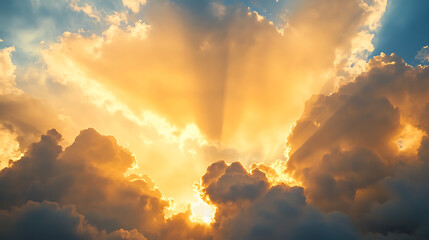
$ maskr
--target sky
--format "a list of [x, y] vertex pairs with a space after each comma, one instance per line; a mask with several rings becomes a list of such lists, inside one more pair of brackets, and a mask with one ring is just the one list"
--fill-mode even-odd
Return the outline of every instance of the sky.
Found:
[[130, 240], [159, 239], [329, 239], [400, 240], [429, 238], [429, 177], [429, 126], [427, 122], [429, 115], [429, 2], [424, 0], [200, 0], [25, 0], [19, 1], [5, 0], [0, 3], [0, 195], [0, 239], [126, 239]]

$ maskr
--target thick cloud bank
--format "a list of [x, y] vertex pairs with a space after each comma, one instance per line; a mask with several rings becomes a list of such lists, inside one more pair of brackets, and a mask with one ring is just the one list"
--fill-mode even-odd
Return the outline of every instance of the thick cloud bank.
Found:
[[353, 82], [343, 87], [337, 92], [329, 96], [315, 96], [307, 102], [306, 109], [289, 138], [289, 142], [293, 152], [288, 163], [289, 170], [305, 187], [305, 194], [311, 203], [325, 212], [340, 211], [348, 214], [356, 225], [370, 237], [377, 239], [429, 239], [429, 208], [427, 204], [429, 197], [428, 177], [429, 165], [428, 151], [429, 83], [429, 68], [420, 66], [414, 68], [406, 64], [401, 58], [394, 54], [389, 56], [383, 54], [370, 60], [367, 72], [361, 75]]
[[350, 219], [344, 214], [338, 212], [326, 214], [307, 204], [302, 187], [290, 187], [282, 184], [270, 187], [264, 173], [256, 169], [249, 173], [237, 162], [227, 166], [225, 162], [218, 162], [211, 165], [204, 176], [202, 181], [203, 189], [206, 198], [217, 206], [216, 221], [213, 225], [215, 239], [342, 239], [358, 239], [359, 232], [351, 223]]
[[126, 231], [122, 229], [116, 231], [108, 234], [104, 231], [100, 231], [96, 228], [86, 223], [83, 216], [78, 214], [73, 206], [59, 207], [57, 203], [49, 202], [38, 203], [30, 201], [22, 207], [14, 207], [9, 211], [0, 211], [0, 238], [3, 239], [52, 239], [73, 240], [75, 239], [90, 240], [146, 240], [147, 239], [135, 230], [130, 231]]
[[[36, 221], [37, 217], [31, 216], [46, 213], [46, 223], [40, 222], [45, 227], [50, 224], [51, 219], [58, 219], [65, 231], [73, 232], [77, 237], [71, 239], [87, 239], [87, 232], [97, 228], [115, 235], [133, 236], [133, 239], [144, 239], [140, 233], [153, 239], [162, 239], [166, 236], [173, 234], [174, 224], [181, 224], [188, 227], [180, 231], [181, 237], [175, 239], [188, 239], [194, 234], [204, 235], [204, 228], [197, 224], [188, 224], [186, 216], [177, 215], [167, 221], [164, 216], [164, 209], [168, 204], [148, 177], [129, 176], [125, 178], [124, 173], [132, 164], [135, 160], [128, 151], [118, 145], [113, 137], [102, 136], [93, 129], [88, 129], [81, 132], [73, 144], [64, 150], [58, 144], [62, 136], [55, 130], [51, 130], [41, 138], [40, 142], [32, 144], [29, 149], [21, 159], [8, 168], [3, 169], [0, 174], [0, 207], [4, 212], [5, 218], [13, 227], [26, 229], [25, 222]], [[55, 204], [73, 206], [73, 211], [67, 207], [51, 206]], [[46, 237], [44, 230], [33, 234], [41, 234], [40, 238]], [[41, 206], [27, 201], [42, 202]], [[83, 216], [91, 227], [81, 220]], [[14, 234], [8, 232], [9, 226], [3, 234]], [[47, 203], [43, 201], [49, 201], [55, 203]]]

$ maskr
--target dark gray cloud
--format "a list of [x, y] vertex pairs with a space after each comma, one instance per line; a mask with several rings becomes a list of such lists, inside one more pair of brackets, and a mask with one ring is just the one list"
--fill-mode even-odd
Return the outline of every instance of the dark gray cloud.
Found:
[[73, 206], [60, 207], [57, 203], [49, 202], [45, 201], [40, 203], [30, 201], [21, 207], [14, 207], [9, 211], [0, 210], [0, 238], [14, 240], [37, 239], [51, 239], [74, 240], [146, 240], [146, 238], [135, 230], [128, 231], [121, 229], [108, 234], [104, 231], [100, 231], [87, 223], [82, 215], [78, 214]]

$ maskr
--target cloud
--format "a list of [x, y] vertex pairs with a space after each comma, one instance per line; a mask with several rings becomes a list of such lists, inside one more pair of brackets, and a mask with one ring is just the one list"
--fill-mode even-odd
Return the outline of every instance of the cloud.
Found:
[[93, 9], [93, 7], [86, 3], [83, 6], [78, 4], [79, 2], [79, 0], [71, 0], [70, 3], [70, 7], [75, 11], [80, 12], [80, 11], [86, 14], [90, 17], [95, 19], [95, 20], [99, 22], [100, 20], [99, 13], [97, 13], [97, 11]]
[[[1, 176], [2, 188], [2, 196], [9, 196], [4, 198], [1, 204], [3, 208], [13, 205], [20, 205], [29, 200], [38, 201], [47, 200], [57, 202], [75, 204], [78, 210], [87, 216], [89, 221], [105, 229], [113, 230], [120, 225], [126, 226], [130, 224], [134, 228], [143, 223], [147, 214], [130, 214], [139, 208], [142, 213], [146, 213], [152, 218], [158, 219], [162, 218], [162, 209], [167, 203], [160, 199], [161, 193], [151, 189], [150, 184], [143, 180], [138, 180], [132, 183], [125, 180], [123, 173], [134, 161], [130, 154], [123, 149], [116, 146], [112, 139], [104, 138], [93, 130], [84, 131], [71, 146], [64, 151], [60, 160], [56, 160], [63, 149], [57, 144], [62, 136], [54, 130], [50, 130], [48, 135], [44, 135], [39, 143], [33, 144], [23, 158], [15, 163], [11, 168], [4, 169]], [[30, 181], [14, 182], [14, 187], [6, 187], [9, 179], [14, 179], [20, 176], [25, 176]], [[147, 190], [143, 195], [140, 189]], [[34, 192], [32, 188], [40, 190]], [[152, 222], [147, 219], [148, 225]], [[15, 201], [20, 198], [20, 202]]]
[[368, 239], [386, 238], [390, 239], [425, 238], [429, 236], [425, 226], [428, 220], [425, 214], [429, 209], [423, 203], [429, 199], [429, 189], [424, 185], [428, 178], [424, 172], [428, 170], [427, 157], [427, 134], [429, 129], [425, 119], [428, 115], [429, 97], [426, 93], [429, 89], [429, 69], [426, 65], [414, 67], [407, 65], [399, 56], [382, 54], [370, 60], [366, 72], [360, 75], [352, 82], [342, 87], [335, 93], [328, 96], [322, 95], [313, 96], [306, 104], [306, 108], [287, 140], [291, 148], [291, 154], [287, 164], [288, 170], [304, 187], [304, 191], [310, 203], [325, 212], [340, 211], [349, 215], [355, 225], [365, 232]]
[[20, 91], [16, 88], [15, 77], [14, 73], [15, 71], [16, 66], [12, 63], [11, 56], [12, 52], [15, 51], [15, 47], [8, 47], [0, 50], [0, 94], [20, 93], [18, 92]]
[[215, 203], [236, 202], [240, 200], [251, 200], [256, 198], [266, 191], [268, 187], [268, 182], [264, 173], [258, 170], [254, 170], [250, 176], [240, 163], [236, 162], [233, 163], [228, 167], [225, 162], [218, 162], [209, 166], [206, 173], [203, 177], [202, 185], [207, 186], [204, 190], [205, 194], [209, 197], [211, 201]]
[[38, 138], [41, 133], [50, 127], [57, 125], [58, 126], [60, 125], [56, 115], [51, 108], [39, 100], [25, 94], [20, 95], [0, 95], [0, 123], [3, 129], [10, 131], [13, 134], [17, 135], [16, 139], [19, 143], [22, 152], [34, 141]]
[[21, 206], [30, 201], [40, 202], [49, 201], [64, 205], [73, 205], [78, 213], [83, 215], [88, 223], [101, 231], [111, 233], [123, 229], [131, 231], [134, 229], [150, 239], [163, 239], [165, 235], [175, 235], [172, 229], [178, 230], [179, 227], [174, 228], [175, 223], [189, 227], [179, 235], [186, 239], [193, 235], [203, 236], [208, 233], [205, 227], [189, 221], [189, 213], [175, 216], [167, 220], [163, 214], [168, 204], [159, 191], [148, 177], [134, 175], [124, 176], [125, 171], [136, 161], [127, 150], [117, 145], [116, 141], [113, 137], [103, 136], [92, 129], [85, 130], [76, 138], [75, 142], [64, 150], [58, 144], [62, 137], [54, 128], [41, 138], [40, 142], [34, 143], [20, 160], [15, 162], [11, 167], [3, 169], [0, 173], [0, 209], [6, 210], [16, 206]]
[[235, 162], [228, 166], [224, 161], [211, 164], [202, 179], [203, 192], [210, 202], [217, 207], [215, 219], [216, 221], [213, 225], [215, 239], [358, 239], [360, 233], [352, 224], [349, 218], [345, 214], [337, 213], [324, 214], [312, 206], [307, 204], [302, 187], [290, 187], [283, 184], [270, 186], [264, 173], [257, 169], [250, 172], [244, 169], [240, 163]]
[[108, 234], [104, 231], [100, 231], [96, 228], [86, 223], [84, 216], [78, 214], [72, 205], [61, 207], [56, 203], [46, 201], [39, 203], [30, 201], [24, 205], [19, 207], [13, 207], [9, 210], [4, 210], [0, 211], [0, 222], [2, 223], [0, 229], [0, 237], [3, 239], [13, 239], [17, 240], [26, 239], [59, 239], [94, 240], [145, 240], [147, 239], [135, 230], [128, 231], [121, 229]]
[[136, 13], [137, 12], [140, 10], [140, 6], [146, 4], [146, 0], [122, 0], [123, 5], [127, 7], [132, 10], [132, 11]]
[[428, 46], [424, 46], [417, 54], [415, 58], [419, 60], [421, 60], [421, 62], [424, 62], [429, 61], [429, 48]]

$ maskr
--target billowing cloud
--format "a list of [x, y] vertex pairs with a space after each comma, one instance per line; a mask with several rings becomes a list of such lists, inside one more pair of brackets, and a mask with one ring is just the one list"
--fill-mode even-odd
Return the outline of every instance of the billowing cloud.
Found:
[[429, 209], [422, 203], [428, 201], [429, 191], [426, 185], [428, 168], [427, 159], [427, 135], [429, 129], [427, 123], [429, 100], [427, 93], [429, 89], [429, 68], [420, 66], [414, 68], [408, 65], [396, 54], [388, 55], [383, 54], [370, 60], [368, 64], [368, 71], [357, 77], [355, 81], [344, 86], [337, 92], [328, 96], [321, 95], [315, 96], [306, 103], [306, 108], [288, 139], [292, 151], [287, 170], [303, 183], [305, 193], [310, 203], [326, 212], [340, 211], [348, 214], [356, 225], [369, 234], [369, 238], [377, 239], [382, 236], [394, 239], [423, 239], [428, 237], [426, 213]]
[[63, 150], [58, 144], [62, 136], [55, 130], [48, 131], [47, 135], [43, 135], [40, 142], [32, 144], [29, 149], [21, 159], [8, 168], [3, 169], [0, 173], [0, 208], [6, 210], [16, 206], [21, 206], [30, 201], [40, 202], [49, 201], [64, 205], [73, 205], [78, 213], [83, 215], [89, 224], [103, 231], [110, 233], [123, 229], [131, 231], [135, 229], [146, 237], [153, 239], [163, 239], [163, 235], [174, 235], [170, 231], [173, 227], [164, 227], [180, 223], [189, 229], [179, 234], [185, 239], [196, 234], [203, 236], [206, 232], [205, 228], [189, 221], [189, 213], [174, 217], [167, 221], [164, 216], [164, 211], [168, 204], [149, 178], [145, 176], [131, 175], [125, 178], [124, 173], [129, 168], [135, 160], [128, 151], [116, 144], [116, 140], [112, 137], [102, 136], [92, 129], [88, 129], [81, 132], [72, 145]]
[[264, 173], [258, 170], [253, 170], [251, 174], [248, 173], [239, 162], [235, 162], [228, 166], [222, 161], [213, 164], [209, 166], [206, 173], [203, 177], [202, 184], [205, 186], [204, 191], [211, 201], [215, 203], [236, 202], [240, 200], [251, 200], [256, 198], [265, 192], [269, 185]]
[[214, 239], [315, 239], [358, 239], [360, 232], [353, 225], [347, 215], [338, 212], [325, 214], [307, 203], [301, 187], [290, 187], [283, 184], [270, 187], [264, 173], [257, 169], [249, 173], [240, 163], [235, 162], [228, 166], [225, 162], [217, 162], [208, 167], [206, 174], [202, 177], [202, 188], [205, 197], [217, 207], [215, 219], [216, 221], [213, 225]]
[[0, 222], [2, 223], [0, 227], [0, 237], [3, 239], [14, 239], [18, 240], [31, 239], [68, 239], [91, 240], [148, 240], [135, 230], [129, 231], [121, 229], [108, 234], [104, 231], [100, 231], [96, 228], [86, 223], [84, 217], [76, 212], [76, 210], [72, 205], [64, 207], [60, 207], [57, 203], [49, 202], [45, 201], [40, 203], [30, 201], [21, 207], [13, 207], [9, 210], [0, 210]]

